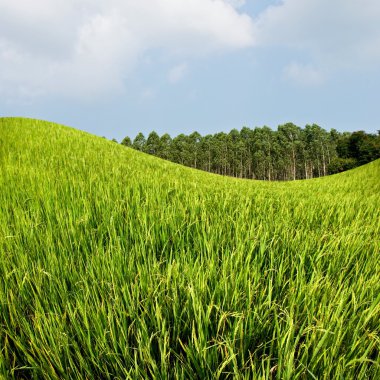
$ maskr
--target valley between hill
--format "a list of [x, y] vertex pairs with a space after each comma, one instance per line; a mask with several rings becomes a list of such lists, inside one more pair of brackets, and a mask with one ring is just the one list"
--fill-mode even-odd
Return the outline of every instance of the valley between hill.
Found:
[[233, 179], [186, 168], [61, 125], [31, 119], [1, 118], [0, 126], [0, 378], [87, 379], [207, 378], [278, 379], [340, 378], [371, 379], [380, 378], [380, 160], [340, 174], [316, 179], [287, 182], [270, 182]]

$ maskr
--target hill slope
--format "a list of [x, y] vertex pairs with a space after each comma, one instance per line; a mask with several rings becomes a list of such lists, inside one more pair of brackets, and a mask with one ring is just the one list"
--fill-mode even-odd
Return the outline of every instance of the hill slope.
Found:
[[0, 122], [0, 376], [23, 378], [75, 379], [154, 378], [379, 378], [380, 253], [380, 161], [337, 175], [314, 180], [277, 183], [237, 180], [196, 171], [154, 158], [91, 135], [51, 123], [34, 120], [3, 118]]

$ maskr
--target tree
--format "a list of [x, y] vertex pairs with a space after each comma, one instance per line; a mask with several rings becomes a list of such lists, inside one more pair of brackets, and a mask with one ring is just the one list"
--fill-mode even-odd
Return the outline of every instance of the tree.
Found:
[[356, 159], [359, 165], [367, 163], [375, 159], [380, 157], [380, 140], [378, 136], [371, 134], [367, 134], [363, 131], [358, 131], [353, 133], [352, 133], [348, 140], [348, 145], [349, 157]]
[[345, 158], [335, 157], [330, 163], [328, 166], [328, 174], [334, 174], [342, 172], [348, 170], [352, 169], [357, 166], [357, 162], [355, 159], [351, 158]]
[[243, 157], [243, 166], [244, 170], [243, 177], [248, 178], [253, 178], [252, 165], [252, 134], [252, 130], [245, 126], [241, 129], [240, 133], [241, 141], [244, 146]]
[[154, 131], [152, 131], [149, 135], [146, 141], [146, 146], [145, 151], [150, 154], [160, 156], [160, 138], [156, 132]]
[[213, 149], [214, 164], [215, 172], [219, 174], [227, 175], [229, 174], [228, 143], [228, 136], [225, 132], [221, 132], [214, 135], [212, 147]]
[[300, 146], [302, 145], [301, 132], [301, 128], [292, 123], [287, 123], [278, 127], [278, 138], [284, 154], [288, 160], [288, 167], [287, 171], [288, 173], [287, 177], [293, 179], [293, 180], [297, 179], [297, 169], [299, 154]]
[[327, 166], [330, 162], [333, 155], [332, 150], [333, 145], [336, 150], [334, 141], [328, 133], [322, 128], [316, 124], [306, 125], [304, 130], [306, 149], [307, 154], [305, 156], [307, 163], [305, 169], [306, 171], [305, 178], [311, 178], [316, 175], [321, 176], [327, 174]]
[[363, 131], [357, 131], [352, 133], [343, 133], [338, 141], [336, 149], [339, 158], [346, 159], [353, 159], [356, 161], [357, 165], [361, 165], [367, 163], [380, 157], [380, 135], [368, 134]]
[[190, 149], [188, 136], [184, 135], [185, 134], [180, 134], [174, 138], [171, 145], [172, 149], [172, 155], [173, 161], [182, 164], [182, 165], [191, 166], [192, 160]]
[[210, 172], [212, 171], [213, 159], [213, 143], [214, 139], [212, 135], [210, 134], [209, 134], [203, 137], [202, 137], [200, 142], [199, 149], [199, 158], [200, 162], [198, 167], [202, 169], [203, 170]]
[[[251, 129], [244, 126], [240, 132], [234, 128], [228, 133], [222, 132], [202, 137], [198, 132], [194, 132], [189, 135], [181, 134], [172, 139], [168, 133], [159, 137], [155, 131], [151, 132], [146, 141], [143, 134], [139, 133], [135, 138], [132, 144], [132, 148], [184, 165], [220, 174], [244, 178], [271, 180], [291, 180], [317, 177], [346, 170], [380, 157], [380, 132], [376, 135], [368, 134], [363, 131], [351, 133], [347, 132], [341, 133], [333, 129], [329, 132], [316, 124], [306, 125], [304, 130], [291, 122], [278, 126], [277, 132], [266, 126]], [[121, 143], [130, 147], [130, 140], [127, 136]]]
[[123, 145], [127, 147], [131, 147], [132, 145], [131, 139], [127, 136], [122, 140], [121, 145]]
[[202, 136], [197, 132], [195, 131], [189, 135], [189, 137], [188, 141], [191, 158], [192, 163], [191, 164], [192, 167], [197, 168], [199, 165], [199, 154]]
[[229, 148], [228, 146], [229, 158], [229, 166], [231, 171], [230, 175], [242, 178], [244, 170], [243, 163], [245, 152], [245, 146], [244, 142], [241, 137], [240, 132], [236, 129], [232, 129], [228, 135], [228, 140]]
[[350, 157], [349, 144], [349, 139], [351, 135], [352, 134], [348, 132], [344, 132], [338, 136], [336, 149], [337, 153], [340, 158], [348, 158]]
[[171, 149], [172, 139], [168, 133], [166, 133], [160, 137], [160, 143], [159, 141], [160, 147], [159, 151], [160, 153], [160, 157], [164, 159], [169, 160], [172, 158]]
[[135, 149], [139, 151], [145, 151], [146, 141], [145, 137], [143, 133], [139, 132], [133, 141], [132, 147]]

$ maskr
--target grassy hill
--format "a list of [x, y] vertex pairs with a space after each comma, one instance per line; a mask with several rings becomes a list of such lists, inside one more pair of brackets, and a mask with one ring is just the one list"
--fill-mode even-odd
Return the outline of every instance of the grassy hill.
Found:
[[209, 379], [213, 378], [280, 379], [380, 379], [380, 239], [380, 160], [338, 175], [312, 180], [281, 183], [232, 179], [189, 169], [129, 149], [101, 138], [56, 124], [28, 119], [4, 118], [0, 120], [0, 377], [42, 379], [137, 379], [158, 378]]

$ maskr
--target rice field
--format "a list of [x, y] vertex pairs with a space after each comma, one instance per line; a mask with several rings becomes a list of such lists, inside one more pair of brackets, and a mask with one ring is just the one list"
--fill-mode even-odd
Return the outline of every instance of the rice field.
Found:
[[265, 182], [233, 179], [190, 169], [135, 151], [101, 138], [60, 125], [31, 119], [1, 118], [0, 123], [0, 379], [380, 379], [380, 160], [351, 171], [320, 179], [286, 182]]

